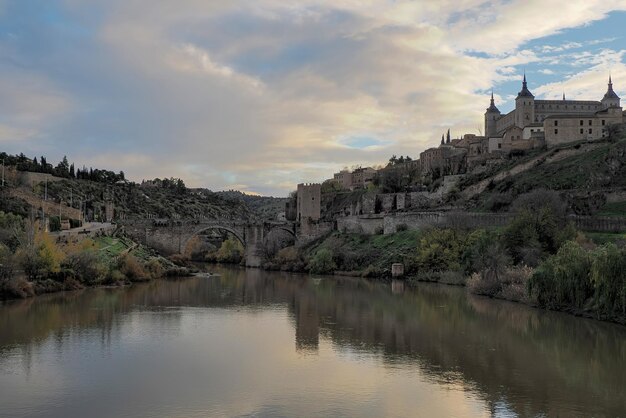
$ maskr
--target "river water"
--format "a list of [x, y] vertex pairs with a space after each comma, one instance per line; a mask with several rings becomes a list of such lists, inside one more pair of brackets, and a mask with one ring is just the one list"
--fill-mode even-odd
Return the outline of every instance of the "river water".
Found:
[[409, 291], [400, 284], [380, 284], [354, 279], [303, 276], [257, 270], [219, 269], [220, 277], [159, 281], [117, 289], [92, 289], [0, 304], [0, 417], [325, 417], [360, 416], [371, 417], [626, 417], [626, 327], [529, 308], [521, 305], [468, 296], [463, 288], [425, 284]]

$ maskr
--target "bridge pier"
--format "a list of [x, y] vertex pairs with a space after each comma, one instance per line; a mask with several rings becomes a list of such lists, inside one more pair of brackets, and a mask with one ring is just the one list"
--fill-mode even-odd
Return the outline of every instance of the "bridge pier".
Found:
[[262, 264], [262, 257], [264, 233], [264, 229], [263, 225], [249, 225], [244, 228], [245, 244], [245, 261], [246, 267], [260, 267]]

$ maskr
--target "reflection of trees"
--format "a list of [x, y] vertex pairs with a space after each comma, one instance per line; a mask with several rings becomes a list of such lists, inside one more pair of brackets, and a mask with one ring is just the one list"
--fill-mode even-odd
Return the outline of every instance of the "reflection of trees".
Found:
[[[587, 414], [618, 416], [626, 404], [624, 367], [626, 363], [626, 328], [532, 309], [519, 305], [466, 296], [462, 289], [426, 284], [413, 291], [394, 296], [389, 286], [353, 279], [312, 279], [300, 276], [258, 270], [224, 269], [220, 278], [156, 281], [123, 289], [98, 289], [13, 302], [0, 309], [0, 358], [8, 348], [19, 346], [26, 352], [52, 336], [62, 345], [67, 333], [88, 329], [101, 331], [103, 347], [119, 336], [120, 322], [124, 314], [137, 309], [157, 311], [166, 307], [225, 307], [240, 306], [248, 312], [260, 311], [269, 306], [287, 306], [294, 324], [296, 349], [316, 352], [320, 334], [339, 347], [379, 354], [385, 362], [397, 364], [417, 364], [427, 378], [439, 383], [455, 382], [477, 391], [494, 407], [504, 401], [521, 416], [532, 416], [543, 413], [549, 416], [574, 416], [577, 405], [583, 405]], [[180, 311], [168, 309], [168, 315], [153, 315], [156, 321], [180, 321]], [[568, 402], [573, 409], [567, 411]]]

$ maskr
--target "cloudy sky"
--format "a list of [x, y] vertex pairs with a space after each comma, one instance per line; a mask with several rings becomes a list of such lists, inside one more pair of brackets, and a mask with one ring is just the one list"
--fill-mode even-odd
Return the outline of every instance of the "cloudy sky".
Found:
[[132, 180], [171, 176], [184, 178], [188, 185], [284, 196], [300, 181], [322, 181], [344, 166], [381, 164], [393, 154], [417, 157], [422, 150], [437, 144], [442, 132], [451, 127], [453, 137], [465, 133], [481, 133], [483, 116], [492, 87], [501, 112], [510, 110], [525, 69], [531, 90], [539, 98], [569, 97], [599, 100], [605, 92], [607, 75], [611, 71], [617, 93], [626, 98], [626, 0], [377, 0], [175, 0], [0, 0], [0, 150], [58, 160], [65, 154], [77, 164], [125, 171]]

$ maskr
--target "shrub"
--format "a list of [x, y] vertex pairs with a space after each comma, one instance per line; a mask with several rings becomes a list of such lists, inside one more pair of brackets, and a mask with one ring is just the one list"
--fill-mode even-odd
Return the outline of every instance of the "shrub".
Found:
[[63, 267], [69, 270], [75, 279], [82, 283], [92, 285], [100, 282], [105, 278], [106, 270], [99, 258], [93, 251], [82, 251], [69, 256], [64, 263]]
[[141, 264], [134, 256], [130, 254], [126, 254], [120, 258], [118, 264], [118, 268], [121, 273], [130, 281], [145, 281], [149, 279], [148, 275], [144, 268]]
[[328, 274], [332, 273], [336, 269], [336, 265], [333, 259], [331, 251], [325, 248], [318, 250], [311, 260], [309, 265], [309, 269], [312, 273], [319, 274]]
[[456, 230], [450, 229], [438, 229], [434, 228], [425, 232], [423, 237], [419, 240], [415, 262], [419, 272], [437, 272], [454, 270], [456, 271], [461, 270], [461, 266], [460, 261], [465, 248], [462, 233]]
[[400, 223], [402, 224], [398, 224], [396, 228], [396, 232], [398, 232], [407, 231], [409, 229], [407, 224], [405, 223]]
[[217, 261], [223, 263], [232, 263], [237, 264], [242, 261], [244, 252], [242, 244], [235, 238], [231, 237], [221, 243], [222, 244], [216, 255]]
[[274, 267], [281, 270], [290, 271], [301, 272], [305, 270], [306, 266], [306, 262], [301, 252], [294, 246], [290, 246], [279, 250], [272, 260], [270, 267]]
[[381, 269], [371, 264], [370, 264], [361, 272], [361, 277], [368, 278], [378, 278], [383, 276], [385, 272]]
[[35, 292], [32, 283], [22, 278], [7, 279], [9, 280], [0, 281], [0, 294], [10, 298], [25, 298], [34, 296]]
[[149, 278], [154, 279], [162, 278], [165, 274], [165, 270], [162, 265], [158, 260], [153, 258], [145, 265], [145, 269], [149, 277]]

